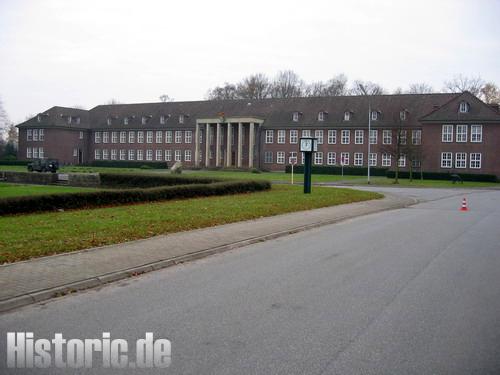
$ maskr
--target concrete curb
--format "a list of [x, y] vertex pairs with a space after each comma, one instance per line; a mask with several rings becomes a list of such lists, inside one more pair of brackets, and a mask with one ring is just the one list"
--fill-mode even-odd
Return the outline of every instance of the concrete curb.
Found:
[[79, 291], [92, 288], [103, 286], [109, 283], [125, 279], [131, 277], [183, 263], [200, 259], [212, 255], [253, 244], [286, 236], [292, 234], [336, 223], [353, 218], [406, 207], [416, 204], [419, 200], [412, 198], [407, 198], [388, 206], [375, 209], [369, 212], [342, 216], [327, 220], [320, 221], [286, 230], [250, 238], [216, 247], [206, 249], [183, 255], [154, 262], [105, 274], [52, 288], [44, 289], [0, 301], [0, 312], [6, 312], [21, 307], [59, 297]]

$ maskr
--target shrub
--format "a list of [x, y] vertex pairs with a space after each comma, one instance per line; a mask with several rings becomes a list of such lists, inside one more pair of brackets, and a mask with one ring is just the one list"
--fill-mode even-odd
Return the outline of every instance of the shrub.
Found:
[[28, 166], [26, 165], [30, 162], [29, 161], [17, 160], [6, 159], [2, 159], [1, 161], [0, 159], [0, 166], [2, 165], [6, 165], [23, 166]]
[[251, 173], [258, 174], [262, 173], [259, 169], [253, 168], [251, 171]]
[[128, 168], [142, 168], [142, 166], [148, 166], [155, 169], [168, 169], [168, 164], [165, 162], [156, 162], [134, 161], [104, 161], [94, 161], [87, 166], [96, 167], [105, 167]]
[[103, 187], [114, 188], [147, 188], [163, 186], [194, 184], [206, 184], [223, 181], [223, 179], [212, 178], [208, 177], [195, 177], [182, 175], [144, 174], [120, 173], [100, 173], [101, 184]]
[[165, 200], [233, 194], [266, 190], [272, 188], [269, 181], [261, 181], [246, 180], [242, 181], [224, 181], [205, 184], [196, 183], [188, 185], [165, 186], [142, 189], [110, 190], [64, 194], [55, 194], [7, 198], [0, 200], [0, 215], [25, 213], [63, 209], [89, 208], [110, 205], [116, 205]]
[[[312, 169], [312, 174], [335, 175], [342, 175], [342, 167], [338, 166], [314, 166], [313, 164]], [[367, 167], [352, 167], [344, 166], [343, 171], [343, 175], [357, 175], [362, 176], [367, 175]], [[379, 168], [373, 167], [369, 169], [372, 176], [386, 176], [387, 168]], [[304, 165], [295, 165], [294, 168], [294, 173], [304, 173]], [[285, 169], [286, 173], [291, 173], [291, 165], [287, 165]]]
[[[471, 174], [451, 172], [423, 172], [423, 179], [444, 180], [452, 180], [451, 175], [456, 174], [460, 176], [463, 181], [488, 182], [498, 182], [498, 178], [494, 175], [488, 174]], [[409, 178], [409, 171], [400, 171], [397, 177], [405, 179]], [[388, 179], [389, 178], [395, 178], [395, 171], [387, 171], [386, 175]], [[421, 175], [420, 172], [413, 172], [413, 179], [419, 179]]]

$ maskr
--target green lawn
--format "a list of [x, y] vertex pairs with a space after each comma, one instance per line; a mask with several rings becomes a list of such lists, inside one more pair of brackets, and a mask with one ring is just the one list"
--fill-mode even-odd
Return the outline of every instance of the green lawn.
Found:
[[41, 256], [150, 237], [155, 235], [182, 231], [291, 212], [372, 199], [381, 198], [380, 194], [349, 189], [338, 189], [315, 187], [312, 194], [304, 195], [300, 186], [276, 185], [270, 191], [236, 195], [182, 200], [105, 208], [0, 217], [0, 262], [11, 262]]
[[94, 191], [97, 189], [77, 187], [60, 186], [38, 185], [12, 184], [8, 183], [0, 182], [0, 199], [3, 198], [32, 195], [48, 194], [53, 193], [68, 193], [84, 191]]

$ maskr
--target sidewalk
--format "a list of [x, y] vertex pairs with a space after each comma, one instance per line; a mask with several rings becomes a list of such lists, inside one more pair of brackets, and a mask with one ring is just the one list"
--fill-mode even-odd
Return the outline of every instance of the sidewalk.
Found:
[[142, 273], [151, 271], [265, 240], [363, 215], [407, 206], [415, 203], [414, 199], [388, 194], [383, 199], [298, 212], [190, 231], [158, 236], [152, 238], [46, 257], [0, 266], [0, 312], [59, 296], [72, 291], [85, 289], [94, 287]]

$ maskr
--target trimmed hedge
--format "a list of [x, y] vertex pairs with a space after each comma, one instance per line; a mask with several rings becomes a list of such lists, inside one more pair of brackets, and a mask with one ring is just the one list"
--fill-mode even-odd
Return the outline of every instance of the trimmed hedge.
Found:
[[[342, 167], [338, 166], [314, 166], [313, 164], [312, 169], [312, 174], [335, 175], [342, 175]], [[345, 166], [343, 169], [343, 175], [358, 175], [362, 176], [367, 175], [367, 167], [351, 167]], [[369, 169], [372, 176], [385, 176], [388, 168], [379, 168], [373, 167]], [[304, 173], [304, 165], [295, 165], [294, 168], [294, 173]], [[291, 173], [291, 165], [287, 165], [285, 169], [285, 173]]]
[[224, 181], [223, 179], [188, 176], [184, 175], [167, 175], [141, 174], [113, 173], [100, 173], [100, 179], [102, 187], [119, 188], [147, 188], [163, 186], [198, 184], [207, 184]]
[[0, 167], [1, 165], [18, 166], [27, 166], [27, 165], [29, 162], [30, 161], [16, 160], [0, 160]]
[[[423, 179], [444, 180], [452, 180], [451, 175], [456, 174], [460, 176], [463, 181], [486, 182], [498, 182], [496, 175], [486, 174], [471, 174], [451, 172], [445, 172], [441, 173], [437, 172], [423, 172]], [[409, 171], [399, 171], [398, 176], [400, 178], [406, 179], [409, 178]], [[390, 170], [386, 174], [387, 178], [395, 178], [395, 171]], [[421, 175], [419, 171], [415, 172], [414, 170], [413, 175], [413, 179], [419, 179]]]
[[140, 161], [94, 161], [87, 165], [89, 166], [96, 167], [104, 167], [127, 168], [140, 168], [143, 166], [145, 166], [157, 169], [169, 169], [167, 162], [162, 162]]
[[227, 181], [204, 184], [197, 183], [188, 185], [166, 186], [143, 189], [111, 190], [107, 190], [92, 192], [86, 192], [17, 197], [8, 198], [0, 200], [0, 215], [27, 213], [65, 209], [73, 209], [146, 202], [187, 198], [215, 196], [267, 190], [272, 187], [269, 181], [241, 180], [239, 181]]

